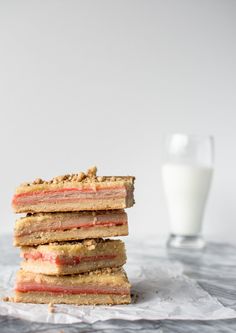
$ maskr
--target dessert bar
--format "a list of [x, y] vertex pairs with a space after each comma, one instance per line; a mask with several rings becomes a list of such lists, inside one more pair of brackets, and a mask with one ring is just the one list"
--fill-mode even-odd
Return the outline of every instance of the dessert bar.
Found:
[[65, 275], [82, 273], [109, 267], [119, 267], [125, 264], [126, 260], [126, 256], [124, 243], [120, 240], [87, 239], [82, 241], [58, 243], [52, 243], [48, 245], [40, 245], [36, 247], [21, 247], [21, 257], [24, 259], [20, 266], [26, 271], [51, 275]]
[[17, 275], [15, 290], [14, 302], [37, 303], [58, 303], [84, 305], [96, 305], [101, 304], [105, 305], [122, 304], [127, 304], [131, 302], [130, 293], [130, 285], [123, 269], [107, 269], [81, 274], [69, 276], [50, 276], [39, 274], [31, 273], [20, 270]]
[[89, 169], [87, 174], [82, 173], [56, 177], [49, 181], [44, 181], [40, 179], [36, 179], [33, 183], [27, 183], [18, 187], [12, 201], [12, 205], [14, 212], [18, 213], [29, 212], [33, 213], [40, 212], [61, 212], [74, 211], [97, 210], [102, 210], [121, 209], [131, 207], [134, 203], [133, 193], [134, 187], [134, 177], [130, 176], [112, 177], [113, 176], [103, 177], [98, 177], [96, 174], [97, 169], [95, 167]]
[[128, 235], [128, 231], [127, 214], [122, 210], [110, 210], [108, 211], [97, 211], [89, 212], [91, 211], [64, 213], [42, 213], [30, 214], [17, 220], [14, 229], [14, 245], [19, 246], [44, 244], [58, 241], [79, 240], [79, 239], [123, 236]]

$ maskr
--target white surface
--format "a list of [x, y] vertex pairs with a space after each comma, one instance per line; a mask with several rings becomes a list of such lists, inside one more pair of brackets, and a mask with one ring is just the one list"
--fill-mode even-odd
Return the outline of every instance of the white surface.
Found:
[[[82, 322], [93, 323], [99, 320], [119, 319], [130, 320], [148, 319], [149, 320], [172, 319], [201, 320], [206, 320], [236, 318], [236, 311], [228, 307], [224, 307], [216, 298], [212, 296], [198, 285], [196, 281], [188, 277], [183, 273], [184, 269], [183, 265], [179, 262], [170, 261], [166, 258], [162, 258], [161, 254], [164, 248], [157, 247], [155, 241], [150, 241], [143, 252], [143, 243], [133, 243], [128, 242], [129, 261], [126, 269], [132, 286], [132, 292], [135, 296], [136, 301], [130, 305], [110, 306], [85, 306], [55, 305], [55, 313], [50, 313], [48, 309], [48, 305], [11, 303], [0, 301], [0, 315], [10, 315], [24, 319], [43, 322], [66, 323]], [[0, 265], [0, 297], [12, 294], [15, 277], [15, 273], [18, 268], [16, 265]], [[154, 250], [159, 252], [157, 257]]]
[[170, 216], [170, 232], [177, 235], [198, 235], [201, 231], [202, 221], [204, 213], [204, 209], [206, 204], [213, 172], [212, 168], [181, 164], [167, 163], [162, 166], [163, 187], [166, 197], [169, 216]]
[[161, 186], [161, 159], [162, 135], [167, 132], [184, 132], [215, 135], [216, 141], [216, 159], [213, 185], [205, 218], [204, 233], [217, 240], [235, 242], [236, 222], [236, 160], [234, 143], [236, 139], [236, 96], [235, 92], [236, 74], [236, 22], [235, 18], [236, 0], [121, 0], [117, 1], [103, 0], [55, 0], [41, 1], [11, 0], [0, 2], [0, 140], [1, 144], [0, 191], [0, 233], [12, 231], [15, 216], [11, 213], [10, 202], [15, 186], [24, 181], [39, 177], [51, 177], [55, 175], [87, 168], [90, 164], [97, 164], [101, 174], [132, 174], [137, 175], [135, 208], [129, 210], [131, 235], [150, 233], [159, 235], [167, 233], [168, 225], [167, 211]]

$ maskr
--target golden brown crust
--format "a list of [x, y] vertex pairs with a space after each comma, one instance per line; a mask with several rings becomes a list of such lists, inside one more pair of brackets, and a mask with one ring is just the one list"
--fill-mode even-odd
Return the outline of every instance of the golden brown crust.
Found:
[[[97, 294], [93, 295], [87, 295], [83, 294], [75, 295], [54, 295], [49, 293], [43, 292], [15, 292], [15, 296], [13, 299], [14, 302], [29, 303], [46, 304], [50, 303], [51, 304], [63, 304], [86, 305], [110, 305], [131, 304], [131, 299], [130, 294], [120, 295], [111, 294], [107, 295], [104, 294], [102, 295]], [[53, 312], [56, 312], [56, 309], [54, 308]]]

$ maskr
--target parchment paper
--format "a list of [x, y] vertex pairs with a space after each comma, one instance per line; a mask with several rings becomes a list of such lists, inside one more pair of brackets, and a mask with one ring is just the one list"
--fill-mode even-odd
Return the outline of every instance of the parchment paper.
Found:
[[[129, 259], [126, 268], [132, 287], [133, 300], [131, 305], [113, 306], [83, 306], [55, 305], [55, 313], [50, 313], [47, 305], [24, 304], [7, 302], [0, 302], [0, 315], [9, 315], [28, 320], [35, 321], [57, 323], [69, 323], [82, 322], [93, 323], [100, 320], [102, 321], [112, 319], [137, 320], [141, 319], [156, 320], [165, 319], [206, 320], [236, 318], [236, 311], [222, 305], [217, 299], [213, 297], [199, 286], [196, 281], [183, 274], [183, 265], [179, 262], [171, 262], [167, 259], [162, 258], [158, 258], [158, 253], [154, 253], [154, 248], [141, 248], [138, 244], [129, 246], [128, 257]], [[11, 295], [15, 277], [15, 273], [18, 269], [17, 265], [12, 265], [0, 265], [0, 296], [7, 296]]]

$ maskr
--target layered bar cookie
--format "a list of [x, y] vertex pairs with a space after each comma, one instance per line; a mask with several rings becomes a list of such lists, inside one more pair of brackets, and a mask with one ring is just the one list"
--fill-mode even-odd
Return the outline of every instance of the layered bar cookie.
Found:
[[82, 305], [102, 305], [127, 304], [131, 302], [130, 293], [130, 285], [123, 269], [105, 269], [87, 273], [69, 276], [50, 276], [39, 274], [31, 273], [20, 270], [17, 275], [14, 300], [15, 302], [34, 303], [49, 303], [56, 304], [60, 303]]
[[36, 247], [21, 247], [21, 257], [25, 260], [21, 263], [21, 267], [26, 271], [50, 275], [62, 275], [75, 274], [92, 271], [99, 269], [111, 267], [119, 267], [125, 264], [126, 260], [126, 256], [124, 243], [120, 240], [89, 239], [79, 242], [54, 243], [47, 245], [40, 245]]
[[14, 245], [19, 246], [44, 244], [59, 241], [77, 240], [81, 239], [120, 236], [124, 236], [128, 234], [127, 214], [122, 210], [110, 210], [106, 211], [97, 211], [89, 212], [91, 211], [64, 213], [42, 213], [30, 214], [16, 221], [14, 232]]
[[59, 212], [76, 211], [99, 210], [121, 209], [131, 207], [134, 203], [133, 193], [134, 187], [134, 177], [129, 176], [113, 177], [109, 176], [105, 177], [99, 177], [96, 175], [97, 169], [94, 167], [88, 170], [86, 174], [82, 173], [56, 177], [49, 181], [44, 181], [40, 179], [36, 179], [33, 183], [27, 183], [18, 187], [12, 201], [13, 210], [17, 213], [30, 212], [34, 213], [39, 212]]

